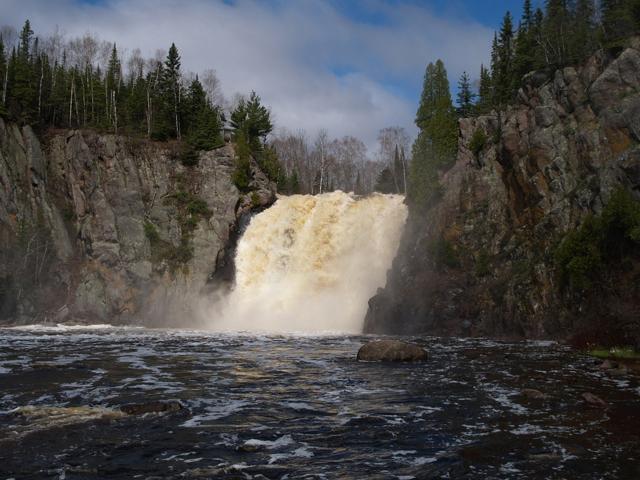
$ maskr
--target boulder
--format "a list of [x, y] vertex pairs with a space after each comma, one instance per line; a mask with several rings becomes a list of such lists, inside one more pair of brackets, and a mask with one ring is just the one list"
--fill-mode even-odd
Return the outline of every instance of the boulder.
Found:
[[596, 395], [589, 392], [586, 392], [582, 394], [582, 396], [583, 400], [589, 405], [593, 407], [600, 408], [606, 408], [608, 403]]
[[520, 392], [522, 396], [528, 399], [535, 400], [543, 400], [547, 398], [547, 395], [540, 391], [535, 389], [524, 389]]
[[406, 362], [425, 361], [428, 357], [428, 353], [421, 347], [415, 344], [410, 343], [397, 340], [380, 340], [369, 342], [362, 346], [357, 353], [357, 360], [362, 361], [395, 361]]

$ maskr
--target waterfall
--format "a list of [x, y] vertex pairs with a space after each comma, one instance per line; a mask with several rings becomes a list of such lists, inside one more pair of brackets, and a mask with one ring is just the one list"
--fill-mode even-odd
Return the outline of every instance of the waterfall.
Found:
[[377, 288], [384, 286], [387, 272], [396, 253], [407, 213], [402, 196], [375, 194], [364, 198], [338, 191], [320, 195], [297, 195], [279, 198], [273, 206], [254, 217], [239, 242], [236, 255], [236, 286], [224, 301], [222, 306], [210, 315], [210, 327], [215, 330], [229, 331], [304, 332], [361, 332], [369, 298], [376, 293]]

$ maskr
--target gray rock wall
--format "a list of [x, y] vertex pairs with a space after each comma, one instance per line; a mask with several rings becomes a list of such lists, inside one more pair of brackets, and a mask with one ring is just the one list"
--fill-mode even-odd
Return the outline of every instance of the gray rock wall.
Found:
[[[621, 186], [640, 197], [640, 39], [632, 39], [620, 53], [599, 52], [580, 68], [567, 67], [552, 74], [533, 73], [528, 76], [515, 104], [505, 111], [460, 121], [459, 148], [456, 164], [440, 177], [445, 195], [437, 205], [427, 211], [411, 204], [409, 222], [385, 289], [370, 301], [365, 330], [373, 332], [424, 332], [448, 334], [564, 338], [601, 319], [613, 323], [633, 320], [634, 312], [640, 312], [640, 263], [628, 265], [628, 271], [618, 277], [615, 292], [598, 292], [588, 297], [570, 297], [559, 286], [552, 253], [560, 240], [590, 214], [598, 214], [613, 191]], [[455, 257], [446, 265], [438, 265], [432, 253], [435, 242], [450, 246]], [[477, 129], [484, 130], [488, 140], [477, 156], [468, 147]]]
[[177, 145], [83, 131], [52, 133], [41, 143], [31, 128], [7, 124], [0, 120], [0, 323], [15, 323], [75, 321], [121, 323], [142, 323], [150, 325], [197, 325], [201, 300], [211, 294], [212, 287], [208, 281], [216, 269], [216, 262], [240, 216], [253, 208], [264, 207], [275, 200], [275, 188], [254, 163], [252, 167], [254, 193], [242, 195], [230, 180], [234, 167], [234, 150], [231, 144], [210, 152], [202, 152], [197, 167], [184, 167], [177, 159]]

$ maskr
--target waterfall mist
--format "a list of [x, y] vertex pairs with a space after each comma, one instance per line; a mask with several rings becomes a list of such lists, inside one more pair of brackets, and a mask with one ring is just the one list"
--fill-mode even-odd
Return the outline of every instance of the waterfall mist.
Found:
[[209, 312], [209, 328], [222, 331], [313, 332], [361, 332], [369, 298], [375, 294], [378, 287], [384, 286], [387, 272], [396, 253], [407, 213], [402, 196], [376, 194], [362, 198], [338, 191], [321, 195], [297, 195], [279, 198], [273, 206], [254, 217], [239, 242], [236, 255], [236, 285], [232, 292]]

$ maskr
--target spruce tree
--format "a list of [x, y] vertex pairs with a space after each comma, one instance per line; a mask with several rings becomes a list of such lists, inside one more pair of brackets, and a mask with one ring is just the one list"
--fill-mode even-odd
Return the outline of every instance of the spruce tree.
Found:
[[564, 66], [569, 58], [568, 46], [570, 33], [570, 18], [566, 0], [546, 0], [546, 13], [544, 19], [542, 31], [542, 36], [544, 48], [544, 52], [547, 65], [556, 68]]
[[29, 20], [26, 20], [20, 35], [17, 52], [12, 57], [12, 65], [10, 65], [11, 75], [9, 85], [11, 100], [9, 104], [9, 110], [13, 117], [22, 123], [28, 123], [34, 120], [35, 88], [30, 53], [33, 34]]
[[523, 13], [517, 33], [515, 41], [515, 46], [513, 62], [513, 84], [512, 88], [515, 92], [521, 85], [522, 77], [531, 71], [535, 69], [535, 50], [534, 25], [534, 15], [531, 8], [531, 0], [526, 0], [523, 9]]
[[503, 19], [497, 43], [497, 69], [493, 73], [493, 80], [495, 91], [495, 97], [498, 105], [504, 105], [510, 102], [513, 96], [514, 78], [514, 67], [513, 63], [514, 47], [514, 35], [512, 18], [510, 12], [507, 11]]
[[438, 172], [450, 166], [454, 159], [457, 149], [457, 119], [451, 98], [446, 70], [442, 61], [438, 60], [435, 64], [429, 64], [426, 69], [421, 100], [416, 117], [416, 123], [420, 130], [419, 134], [412, 148], [412, 158], [409, 171], [408, 192], [409, 201], [427, 208], [438, 198], [440, 190], [438, 179]]
[[458, 112], [461, 117], [468, 117], [472, 113], [474, 105], [473, 103], [476, 95], [472, 92], [471, 88], [470, 79], [466, 71], [461, 76], [458, 83], [458, 91], [457, 96]]
[[179, 139], [181, 138], [181, 72], [180, 70], [181, 62], [177, 47], [172, 43], [165, 61], [160, 82], [161, 97], [160, 128], [162, 134]]
[[637, 2], [630, 0], [601, 0], [600, 5], [603, 33], [604, 31], [603, 40], [607, 45], [612, 46], [619, 44], [621, 40], [638, 30], [638, 24], [634, 22], [634, 11], [639, 10]]
[[108, 64], [105, 80], [105, 109], [108, 125], [112, 126], [117, 134], [118, 128], [119, 108], [119, 96], [122, 79], [122, 72], [121, 63], [119, 59], [116, 45], [114, 42]]
[[273, 129], [273, 125], [271, 122], [269, 110], [261, 104], [261, 99], [256, 93], [252, 91], [248, 100], [241, 98], [237, 106], [231, 114], [231, 125], [237, 131], [242, 131], [252, 148], [257, 151], [261, 149], [261, 141], [264, 141], [266, 137]]
[[595, 7], [594, 0], [577, 0], [573, 17], [570, 40], [570, 61], [573, 63], [579, 63], [583, 61], [596, 50], [597, 46], [596, 39], [595, 12]]
[[493, 104], [492, 95], [492, 86], [491, 75], [487, 68], [482, 65], [481, 64], [478, 96], [478, 101], [475, 106], [476, 112], [481, 114], [488, 113], [491, 109]]

